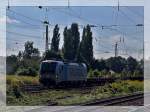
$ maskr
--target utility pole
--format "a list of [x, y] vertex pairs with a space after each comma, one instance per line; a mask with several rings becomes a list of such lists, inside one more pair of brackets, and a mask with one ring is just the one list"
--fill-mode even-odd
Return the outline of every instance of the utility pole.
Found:
[[9, 11], [10, 5], [10, 1], [8, 0], [8, 4], [7, 8]]
[[[48, 33], [49, 28], [48, 30], [49, 24], [48, 18], [47, 14], [48, 8], [46, 8], [45, 19], [45, 21], [43, 22], [46, 27], [46, 33], [45, 46], [45, 50], [46, 52], [49, 48], [49, 42], [48, 35], [49, 31]], [[44, 7], [40, 6], [39, 5], [39, 9], [42, 9]]]
[[68, 0], [68, 9], [70, 6], [70, 0]]
[[119, 0], [118, 1], [118, 12], [120, 9], [120, 4]]
[[115, 57], [119, 56], [118, 55], [118, 43], [116, 41], [115, 48]]
[[49, 22], [48, 21], [44, 21], [44, 23], [46, 26], [46, 34], [45, 47], [45, 51], [49, 49], [48, 44], [49, 40], [48, 39], [48, 26]]

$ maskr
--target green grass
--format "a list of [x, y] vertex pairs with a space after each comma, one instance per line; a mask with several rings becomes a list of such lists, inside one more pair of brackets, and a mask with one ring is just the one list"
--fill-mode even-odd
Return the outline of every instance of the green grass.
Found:
[[39, 79], [37, 75], [37, 77], [23, 76], [11, 75], [7, 75], [6, 77], [6, 81], [7, 85], [13, 85], [11, 86], [15, 85], [13, 86], [17, 85], [20, 86], [24, 84], [39, 84]]
[[20, 85], [16, 87], [20, 87], [23, 84], [39, 84], [38, 79], [38, 77], [33, 77], [15, 76], [8, 76], [7, 79], [7, 105], [24, 106], [29, 106], [44, 105], [48, 105], [50, 101], [51, 102], [57, 102], [58, 105], [75, 105], [93, 100], [98, 99], [110, 97], [114, 96], [123, 95], [139, 91], [143, 91], [144, 86], [143, 81], [121, 81], [115, 82], [111, 84], [107, 84], [103, 86], [98, 86], [87, 89], [82, 88], [64, 89], [54, 89], [42, 91], [41, 93], [28, 93], [24, 92], [19, 89], [15, 90], [21, 94], [21, 97], [17, 98], [16, 97], [14, 91], [15, 86], [16, 84]]

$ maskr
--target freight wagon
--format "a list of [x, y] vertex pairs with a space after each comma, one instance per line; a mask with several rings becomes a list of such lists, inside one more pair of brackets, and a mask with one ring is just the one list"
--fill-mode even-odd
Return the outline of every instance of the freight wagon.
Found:
[[46, 61], [42, 61], [40, 68], [40, 77], [39, 79], [42, 84], [47, 85], [67, 85], [74, 84], [79, 85], [85, 83], [87, 80], [87, 68], [85, 64], [83, 63], [73, 63], [60, 61], [48, 60], [44, 60]]

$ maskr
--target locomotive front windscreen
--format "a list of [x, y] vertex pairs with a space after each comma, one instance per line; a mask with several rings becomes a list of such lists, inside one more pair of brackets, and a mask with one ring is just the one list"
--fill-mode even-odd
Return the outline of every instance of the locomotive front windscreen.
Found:
[[54, 74], [55, 72], [56, 67], [57, 63], [55, 62], [42, 62], [40, 72], [42, 74], [49, 73]]

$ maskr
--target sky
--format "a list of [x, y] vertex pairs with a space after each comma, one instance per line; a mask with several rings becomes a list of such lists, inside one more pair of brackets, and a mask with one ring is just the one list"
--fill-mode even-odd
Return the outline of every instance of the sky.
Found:
[[[28, 40], [33, 41], [35, 46], [42, 52], [44, 51], [45, 47], [45, 40], [44, 36], [45, 28], [41, 21], [48, 20], [50, 24], [49, 29], [49, 37], [51, 40], [54, 26], [58, 24], [60, 28], [60, 49], [63, 44], [63, 31], [65, 26], [71, 27], [69, 26], [75, 22], [79, 24], [80, 38], [82, 35], [83, 26], [85, 26], [88, 24], [98, 26], [92, 28], [93, 36], [93, 43], [94, 57], [99, 59], [104, 58], [108, 58], [115, 55], [114, 54], [115, 43], [118, 42], [118, 54], [125, 57], [132, 56], [136, 58], [142, 58], [143, 51], [143, 47], [144, 31], [143, 26], [135, 26], [138, 24], [144, 24], [144, 7], [136, 6], [127, 6], [121, 7], [123, 6], [118, 7], [92, 6], [86, 6], [66, 7], [44, 7], [40, 10], [38, 7], [26, 6], [14, 6], [9, 8], [11, 10], [7, 10], [6, 19], [7, 17], [6, 37], [6, 41], [7, 55], [16, 54], [20, 51], [24, 49], [24, 43]], [[105, 26], [103, 30], [102, 26]], [[46, 9], [47, 8], [47, 12]]]

